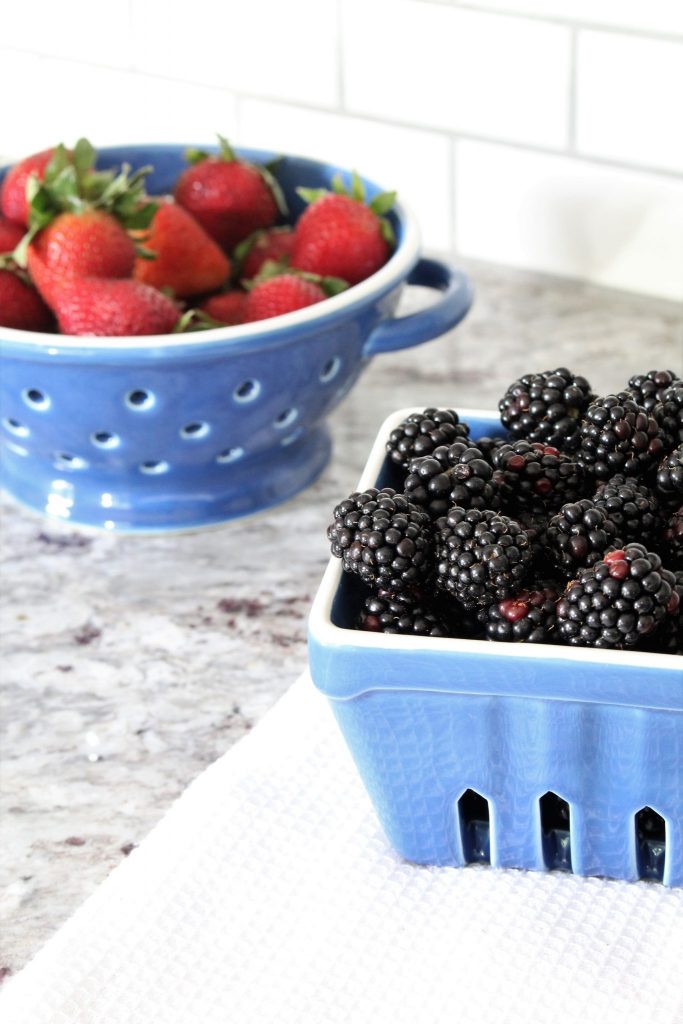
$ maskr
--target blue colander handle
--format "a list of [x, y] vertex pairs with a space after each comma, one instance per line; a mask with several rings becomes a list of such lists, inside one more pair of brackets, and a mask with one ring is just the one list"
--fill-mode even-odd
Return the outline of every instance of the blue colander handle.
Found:
[[436, 259], [421, 258], [407, 278], [407, 284], [432, 288], [440, 292], [440, 297], [428, 307], [408, 316], [384, 320], [373, 330], [365, 344], [363, 354], [369, 356], [414, 346], [438, 337], [459, 323], [468, 312], [472, 303], [473, 290], [467, 275], [453, 267]]

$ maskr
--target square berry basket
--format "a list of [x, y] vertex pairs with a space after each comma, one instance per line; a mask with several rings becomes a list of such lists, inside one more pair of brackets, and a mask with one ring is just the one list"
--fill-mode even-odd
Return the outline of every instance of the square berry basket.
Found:
[[[414, 863], [461, 866], [471, 862], [536, 870], [566, 869], [577, 874], [629, 880], [648, 879], [683, 887], [683, 659], [674, 655], [461, 639], [411, 637], [354, 630], [362, 599], [358, 578], [343, 572], [339, 558], [331, 558], [313, 605], [309, 622], [309, 662], [314, 685], [326, 695], [389, 841], [401, 856]], [[385, 444], [391, 430], [414, 409], [400, 410], [384, 421], [357, 488], [392, 486], [403, 489], [397, 470], [386, 455]], [[473, 438], [504, 433], [496, 414], [463, 410], [460, 417], [470, 423]]]

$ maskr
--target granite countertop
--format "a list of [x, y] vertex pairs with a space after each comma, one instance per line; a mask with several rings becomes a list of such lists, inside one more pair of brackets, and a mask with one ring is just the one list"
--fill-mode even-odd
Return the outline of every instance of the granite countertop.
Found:
[[[147, 832], [194, 777], [244, 735], [306, 667], [306, 616], [329, 553], [324, 532], [334, 504], [354, 488], [379, 424], [393, 410], [411, 405], [494, 408], [505, 387], [522, 373], [566, 365], [587, 376], [598, 393], [619, 389], [632, 374], [658, 367], [683, 372], [683, 309], [677, 305], [532, 273], [462, 261], [477, 288], [474, 308], [462, 327], [423, 347], [377, 357], [330, 420], [336, 447], [328, 467], [313, 486], [283, 506], [211, 531], [156, 537], [96, 535], [43, 520], [2, 499], [2, 631], [3, 647], [2, 776], [3, 853], [0, 868], [0, 919], [3, 935], [0, 977], [17, 971]], [[415, 289], [406, 307], [420, 299]]]

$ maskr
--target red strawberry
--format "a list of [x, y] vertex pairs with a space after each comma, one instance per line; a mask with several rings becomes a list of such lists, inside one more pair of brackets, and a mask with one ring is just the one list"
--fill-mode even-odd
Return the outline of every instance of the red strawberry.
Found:
[[112, 280], [85, 277], [60, 280], [54, 290], [52, 306], [56, 314], [59, 328], [62, 334], [100, 336], [136, 336], [170, 334], [179, 320], [179, 312], [174, 302], [161, 292], [141, 282], [132, 280]]
[[174, 193], [176, 201], [195, 217], [211, 237], [227, 251], [231, 251], [237, 243], [256, 230], [269, 227], [276, 222], [279, 212], [277, 186], [264, 169], [237, 159], [226, 140], [219, 136], [222, 149], [218, 157], [192, 151], [187, 156], [194, 164], [182, 173], [177, 181]]
[[270, 318], [300, 309], [324, 300], [327, 296], [319, 285], [292, 274], [283, 274], [257, 283], [247, 295], [243, 306], [243, 322], [250, 322]]
[[0, 268], [0, 326], [29, 331], [54, 331], [54, 318], [34, 287], [27, 283], [21, 275], [10, 270]]
[[158, 207], [144, 242], [145, 249], [157, 254], [154, 259], [137, 258], [135, 265], [134, 277], [141, 281], [158, 288], [171, 288], [176, 296], [185, 297], [213, 291], [221, 286], [230, 274], [230, 262], [218, 245], [186, 210], [172, 202], [164, 202]]
[[289, 262], [294, 242], [294, 232], [289, 226], [261, 231], [252, 236], [244, 241], [244, 251], [239, 245], [235, 254], [243, 259], [240, 271], [240, 278], [249, 280], [256, 277], [265, 262], [274, 260], [284, 266]]
[[304, 211], [296, 224], [291, 266], [320, 275], [340, 278], [351, 284], [357, 283], [377, 271], [389, 258], [392, 246], [391, 226], [380, 216], [392, 206], [395, 193], [383, 193], [375, 198], [369, 206], [363, 202], [363, 190], [359, 179], [354, 175], [353, 194], [349, 195], [339, 191], [343, 187], [335, 182], [335, 193], [318, 190], [299, 189], [300, 195], [313, 201]]
[[24, 234], [23, 229], [18, 225], [6, 219], [0, 215], [0, 254], [12, 253], [21, 240]]
[[29, 253], [35, 253], [51, 273], [58, 277], [86, 277], [123, 278], [132, 276], [136, 256], [134, 243], [125, 228], [110, 214], [100, 210], [87, 208], [78, 213], [61, 213], [46, 227], [38, 233], [29, 247]]
[[16, 164], [8, 171], [0, 188], [0, 211], [8, 220], [12, 221], [25, 228], [28, 224], [29, 205], [26, 195], [26, 187], [29, 177], [33, 174], [42, 180], [46, 169], [54, 153], [54, 147], [27, 157]]
[[232, 326], [243, 322], [243, 309], [246, 298], [244, 291], [232, 290], [211, 297], [203, 302], [199, 308], [213, 320], [225, 325]]

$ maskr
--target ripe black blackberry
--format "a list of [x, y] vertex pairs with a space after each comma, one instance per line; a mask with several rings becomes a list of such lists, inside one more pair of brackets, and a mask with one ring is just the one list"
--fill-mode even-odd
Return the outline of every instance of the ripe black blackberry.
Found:
[[412, 458], [430, 455], [438, 446], [449, 445], [459, 438], [467, 438], [469, 434], [469, 426], [465, 423], [460, 422], [457, 412], [451, 409], [427, 408], [421, 412], [410, 414], [390, 433], [386, 446], [387, 451], [394, 462], [407, 469]]
[[617, 533], [623, 543], [637, 542], [656, 547], [662, 523], [657, 499], [651, 490], [638, 479], [617, 474], [599, 485], [593, 497], [594, 506], [603, 509], [616, 528]]
[[683, 569], [683, 504], [673, 512], [665, 523], [662, 533], [662, 550], [666, 553], [667, 563], [673, 569]]
[[471, 442], [482, 452], [484, 458], [493, 466], [495, 453], [502, 446], [509, 443], [508, 439], [498, 436], [491, 436], [485, 435]]
[[583, 494], [583, 473], [574, 457], [555, 448], [538, 442], [533, 443], [525, 440], [519, 440], [498, 448], [493, 457], [494, 465], [499, 472], [497, 483], [503, 509], [511, 515], [516, 515], [520, 510], [537, 511], [544, 509], [557, 510], [566, 503], [576, 501]]
[[375, 594], [366, 598], [359, 619], [359, 628], [366, 631], [418, 636], [444, 637], [449, 635], [447, 627], [435, 612], [424, 607], [400, 600], [402, 595], [387, 595], [382, 597]]
[[432, 534], [430, 521], [427, 514], [391, 488], [370, 488], [363, 493], [355, 492], [334, 508], [334, 522], [328, 527], [327, 534], [333, 555], [342, 559], [345, 571], [357, 574], [369, 585], [379, 585], [395, 591], [405, 590], [414, 587], [426, 578], [432, 565]]
[[466, 509], [456, 506], [436, 523], [436, 556], [437, 586], [453, 595], [466, 610], [481, 607], [510, 596], [523, 586], [531, 570], [532, 552], [528, 536], [519, 523], [490, 510]]
[[559, 598], [558, 590], [551, 584], [538, 583], [504, 600], [494, 603], [480, 611], [478, 616], [485, 628], [487, 639], [494, 641], [534, 643], [552, 643], [557, 620], [556, 605]]
[[577, 458], [587, 477], [593, 477], [596, 481], [608, 479], [616, 474], [637, 477], [641, 477], [660, 461], [665, 451], [660, 428], [655, 418], [635, 402], [627, 391], [597, 399], [589, 406], [581, 423], [579, 444]]
[[593, 397], [590, 385], [585, 378], [572, 374], [567, 368], [561, 367], [556, 370], [527, 374], [511, 384], [499, 404], [501, 422], [508, 428], [513, 439], [523, 438], [532, 442], [541, 442], [566, 451], [575, 449], [581, 419]]
[[683, 654], [683, 570], [674, 571], [674, 591], [677, 597], [670, 601], [666, 616], [653, 636], [646, 637], [639, 648], [651, 652], [671, 654]]
[[657, 467], [655, 479], [656, 492], [662, 503], [667, 506], [672, 505], [679, 505], [683, 500], [683, 442], [669, 454], [664, 457]]
[[683, 381], [677, 381], [663, 392], [661, 398], [661, 403], [653, 409], [653, 415], [659, 424], [663, 437], [668, 437], [671, 441], [670, 446], [671, 448], [683, 442]]
[[454, 504], [466, 508], [486, 508], [497, 510], [501, 504], [493, 469], [479, 448], [464, 441], [458, 441], [447, 447], [439, 447], [428, 457], [411, 460], [408, 474], [404, 482], [404, 493], [416, 504], [425, 508], [434, 521], [447, 513]]
[[646, 373], [635, 375], [630, 378], [626, 390], [630, 392], [635, 401], [650, 413], [661, 400], [663, 392], [680, 379], [672, 370], [652, 370]]
[[591, 566], [603, 558], [609, 548], [621, 546], [624, 541], [618, 536], [616, 526], [609, 517], [604, 508], [598, 508], [591, 499], [583, 498], [577, 502], [564, 505], [559, 512], [550, 518], [546, 532], [547, 540], [551, 555], [557, 568], [569, 578], [575, 575], [580, 570]]
[[675, 580], [673, 573], [663, 568], [660, 557], [639, 544], [631, 544], [611, 552], [591, 568], [582, 572], [579, 578], [570, 582], [557, 606], [557, 628], [560, 639], [567, 644], [603, 648], [622, 649], [633, 646], [652, 636], [665, 619], [671, 606], [678, 604], [678, 597], [674, 590]]

